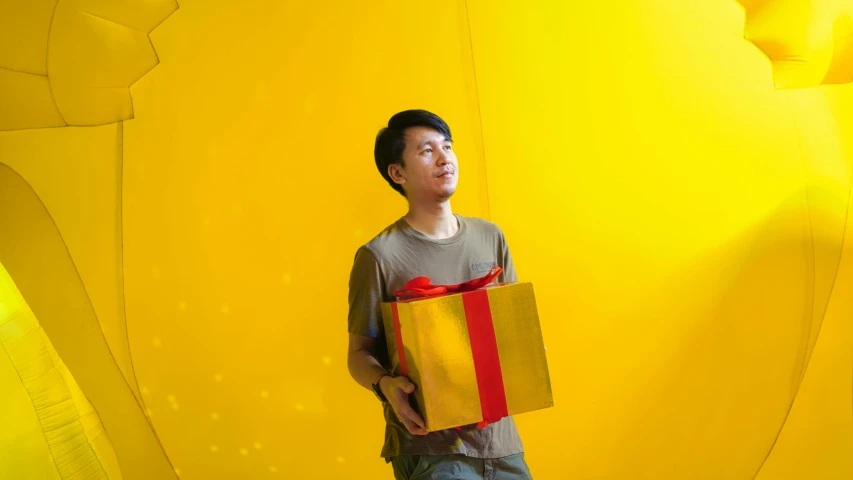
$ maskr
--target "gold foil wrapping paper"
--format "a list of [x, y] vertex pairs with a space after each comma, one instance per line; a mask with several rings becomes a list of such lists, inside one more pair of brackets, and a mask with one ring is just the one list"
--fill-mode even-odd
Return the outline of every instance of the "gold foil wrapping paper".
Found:
[[[484, 332], [469, 332], [463, 296], [474, 292], [461, 293], [396, 302], [399, 330], [399, 338], [402, 342], [408, 376], [418, 387], [410, 398], [415, 409], [423, 416], [428, 431], [436, 431], [454, 427], [479, 423], [483, 420], [476, 362], [472, 352], [471, 337]], [[481, 288], [488, 296], [488, 302], [500, 364], [508, 414], [513, 415], [551, 407], [553, 400], [545, 350], [532, 283], [527, 282]], [[382, 311], [392, 371], [396, 376], [402, 374], [392, 303], [383, 303]]]

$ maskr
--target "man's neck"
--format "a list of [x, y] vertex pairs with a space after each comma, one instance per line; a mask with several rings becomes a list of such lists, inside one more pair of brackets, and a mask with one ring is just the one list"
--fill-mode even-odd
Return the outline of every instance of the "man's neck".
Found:
[[434, 203], [428, 206], [414, 205], [410, 203], [408, 213], [404, 218], [411, 227], [432, 238], [440, 240], [449, 238], [456, 234], [459, 228], [459, 223], [452, 211], [449, 200], [439, 203]]

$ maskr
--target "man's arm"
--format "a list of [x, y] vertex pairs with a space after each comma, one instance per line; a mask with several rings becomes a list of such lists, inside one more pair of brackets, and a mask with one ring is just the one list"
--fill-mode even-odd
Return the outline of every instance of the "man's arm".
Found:
[[[372, 385], [383, 373], [387, 373], [376, 357], [378, 349], [385, 347], [381, 340], [383, 334], [381, 312], [383, 277], [377, 258], [369, 250], [362, 248], [357, 252], [351, 274], [349, 288], [349, 343], [347, 357], [347, 364], [350, 375], [358, 384], [367, 389], [372, 390]], [[424, 420], [412, 409], [409, 400], [409, 394], [413, 393], [416, 387], [405, 377], [396, 377], [386, 376], [380, 380], [379, 387], [398, 418], [411, 434], [426, 435]]]
[[[422, 418], [410, 405], [409, 395], [415, 391], [415, 385], [406, 377], [385, 376], [379, 381], [379, 386], [394, 412], [411, 434], [418, 435], [426, 435], [425, 424]], [[372, 390], [373, 381], [387, 371], [380, 365], [375, 356], [375, 350], [378, 346], [378, 341], [374, 338], [349, 334], [348, 365], [349, 373], [356, 382], [365, 388]]]
[[[349, 334], [348, 365], [349, 372], [353, 379], [360, 385], [368, 390], [372, 390], [372, 385], [375, 380], [386, 371], [375, 357], [375, 353], [379, 343], [376, 338], [352, 334]], [[386, 380], [384, 377], [380, 383], [380, 388]]]
[[367, 248], [361, 247], [356, 253], [349, 281], [349, 303], [348, 326], [349, 333], [348, 364], [349, 373], [358, 384], [365, 388], [372, 390], [372, 384], [385, 370], [375, 356], [381, 346], [380, 339], [384, 336], [381, 315], [382, 292], [384, 287], [383, 275], [377, 257]]

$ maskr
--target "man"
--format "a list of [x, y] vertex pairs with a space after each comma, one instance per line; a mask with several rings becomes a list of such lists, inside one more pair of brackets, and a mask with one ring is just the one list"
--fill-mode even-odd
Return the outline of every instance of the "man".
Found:
[[374, 154], [377, 167], [387, 183], [408, 200], [408, 213], [357, 250], [349, 284], [349, 336], [348, 369], [355, 381], [365, 388], [372, 390], [383, 404], [386, 423], [385, 443], [381, 454], [392, 466], [397, 480], [433, 480], [466, 479], [513, 480], [531, 479], [524, 457], [522, 443], [512, 418], [508, 417], [480, 429], [475, 425], [427, 433], [423, 419], [411, 406], [409, 396], [417, 388], [408, 378], [390, 373], [400, 370], [396, 360], [388, 358], [380, 306], [383, 301], [394, 301], [394, 292], [414, 277], [427, 276], [436, 284], [455, 284], [484, 276], [494, 264], [504, 268], [498, 282], [517, 282], [516, 274], [504, 235], [496, 225], [489, 221], [452, 214], [450, 199], [456, 189], [459, 171], [449, 126], [437, 115], [421, 110], [411, 110], [395, 114], [377, 136]]

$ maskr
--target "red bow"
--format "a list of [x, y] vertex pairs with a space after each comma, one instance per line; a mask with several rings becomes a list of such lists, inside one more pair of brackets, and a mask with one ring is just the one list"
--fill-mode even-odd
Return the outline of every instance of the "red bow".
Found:
[[395, 297], [403, 298], [404, 297], [429, 296], [452, 293], [471, 291], [484, 287], [491, 283], [499, 276], [502, 271], [501, 267], [496, 265], [491, 268], [489, 272], [485, 276], [455, 285], [432, 285], [430, 279], [426, 277], [418, 277], [411, 280], [405, 284], [403, 288], [394, 292]]

